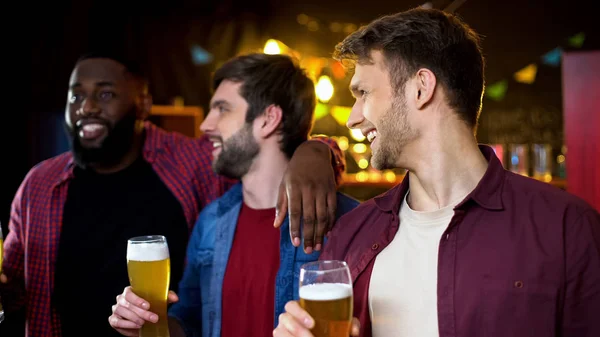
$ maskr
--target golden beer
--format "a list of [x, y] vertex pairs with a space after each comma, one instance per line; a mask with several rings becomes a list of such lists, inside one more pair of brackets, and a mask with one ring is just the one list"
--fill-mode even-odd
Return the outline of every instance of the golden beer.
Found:
[[157, 323], [145, 322], [140, 331], [139, 337], [170, 337], [169, 333], [167, 311], [167, 301], [170, 279], [170, 258], [168, 248], [165, 237], [159, 237], [152, 236], [148, 237], [133, 238], [129, 242], [127, 253], [127, 265], [129, 278], [132, 290], [136, 295], [147, 301], [150, 305], [150, 311], [158, 315], [159, 319]]
[[309, 313], [315, 322], [315, 326], [311, 331], [315, 337], [348, 337], [351, 330], [351, 323], [353, 311], [353, 302], [352, 289], [351, 285], [340, 283], [316, 283], [303, 286], [299, 289], [300, 306]]

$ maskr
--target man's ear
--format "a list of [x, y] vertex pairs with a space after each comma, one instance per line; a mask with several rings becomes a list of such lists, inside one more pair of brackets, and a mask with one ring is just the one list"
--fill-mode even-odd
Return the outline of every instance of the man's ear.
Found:
[[138, 119], [143, 120], [145, 120], [150, 116], [153, 103], [153, 100], [151, 95], [147, 93], [145, 93], [141, 95], [139, 104], [140, 104]]
[[417, 71], [415, 85], [416, 85], [416, 89], [412, 98], [414, 101], [416, 109], [421, 109], [429, 103], [433, 98], [434, 92], [436, 88], [437, 79], [434, 73], [430, 70], [426, 68], [422, 68]]
[[282, 121], [282, 109], [277, 105], [271, 103], [265, 110], [263, 114], [259, 117], [257, 121], [261, 125], [258, 125], [258, 135], [263, 138], [267, 138], [268, 137], [278, 130]]

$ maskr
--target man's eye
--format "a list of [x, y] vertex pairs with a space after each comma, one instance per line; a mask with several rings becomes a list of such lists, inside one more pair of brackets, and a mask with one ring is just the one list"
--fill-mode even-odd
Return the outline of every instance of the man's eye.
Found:
[[78, 94], [72, 94], [69, 98], [69, 102], [72, 104], [79, 102], [83, 99], [83, 96]]
[[101, 92], [99, 95], [99, 99], [103, 101], [107, 101], [115, 97], [115, 94], [111, 92]]

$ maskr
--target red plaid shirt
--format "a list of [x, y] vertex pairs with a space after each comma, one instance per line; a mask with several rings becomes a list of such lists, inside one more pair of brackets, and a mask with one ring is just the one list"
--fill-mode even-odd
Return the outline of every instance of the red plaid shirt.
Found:
[[[4, 261], [2, 270], [10, 280], [9, 284], [0, 286], [2, 302], [7, 313], [26, 305], [26, 335], [40, 337], [61, 337], [60, 321], [56, 309], [52, 306], [51, 299], [54, 283], [55, 266], [62, 222], [63, 208], [67, 195], [68, 185], [73, 176], [74, 163], [71, 153], [65, 153], [42, 162], [34, 167], [27, 175], [19, 188], [13, 201], [9, 226], [9, 233], [4, 244]], [[143, 150], [143, 155], [181, 204], [190, 230], [195, 223], [200, 210], [209, 203], [219, 197], [236, 182], [215, 174], [212, 169], [212, 143], [205, 137], [191, 139], [176, 133], [169, 133], [146, 121], [146, 139]], [[335, 155], [337, 177], [341, 175], [345, 167], [342, 153], [335, 142], [329, 139], [320, 139], [333, 148]]]

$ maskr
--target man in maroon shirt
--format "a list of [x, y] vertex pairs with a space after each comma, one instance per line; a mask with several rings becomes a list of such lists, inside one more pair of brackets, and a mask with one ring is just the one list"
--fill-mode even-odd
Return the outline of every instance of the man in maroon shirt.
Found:
[[[484, 85], [482, 55], [477, 34], [455, 16], [435, 10], [414, 9], [381, 18], [352, 34], [336, 47], [336, 58], [355, 61], [355, 73], [350, 86], [357, 99], [348, 122], [349, 127], [358, 128], [368, 137], [373, 152], [372, 163], [377, 169], [406, 168], [409, 172], [401, 185], [364, 203], [338, 221], [320, 258], [346, 260], [351, 271], [354, 293], [354, 314], [361, 323], [354, 326], [353, 336], [434, 336], [498, 336], [591, 337], [600, 335], [600, 214], [584, 201], [550, 185], [506, 171], [490, 147], [477, 144], [475, 135]], [[288, 302], [273, 336], [308, 336], [314, 321], [296, 302]]]

